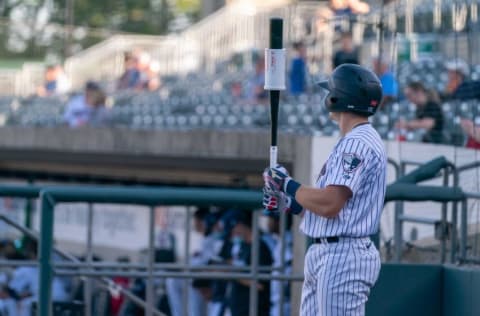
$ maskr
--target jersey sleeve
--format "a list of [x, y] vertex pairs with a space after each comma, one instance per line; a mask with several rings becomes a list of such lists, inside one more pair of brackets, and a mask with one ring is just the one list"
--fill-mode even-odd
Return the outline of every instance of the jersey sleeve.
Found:
[[329, 162], [328, 170], [325, 175], [326, 177], [325, 186], [333, 185], [346, 186], [355, 194], [361, 186], [369, 158], [369, 147], [361, 141], [357, 139], [345, 139], [336, 149]]

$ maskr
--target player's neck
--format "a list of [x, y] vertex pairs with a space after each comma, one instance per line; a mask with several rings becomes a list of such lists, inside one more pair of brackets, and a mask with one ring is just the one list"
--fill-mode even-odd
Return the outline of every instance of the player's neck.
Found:
[[344, 112], [340, 117], [338, 122], [340, 130], [342, 136], [344, 136], [354, 129], [356, 126], [368, 123], [368, 118], [355, 115], [352, 114], [347, 112]]

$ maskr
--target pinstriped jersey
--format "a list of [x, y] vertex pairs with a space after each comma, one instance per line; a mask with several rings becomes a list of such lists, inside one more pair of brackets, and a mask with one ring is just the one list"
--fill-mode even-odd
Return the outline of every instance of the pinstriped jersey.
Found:
[[300, 228], [307, 235], [311, 237], [329, 237], [333, 236], [354, 237], [364, 237], [377, 233], [383, 207], [386, 188], [386, 175], [387, 159], [384, 145], [379, 135], [371, 125], [367, 123], [355, 127], [338, 141], [323, 167], [316, 184], [317, 188], [324, 188], [330, 185], [336, 185], [347, 186], [353, 194], [336, 217], [331, 219], [320, 216], [306, 210]]

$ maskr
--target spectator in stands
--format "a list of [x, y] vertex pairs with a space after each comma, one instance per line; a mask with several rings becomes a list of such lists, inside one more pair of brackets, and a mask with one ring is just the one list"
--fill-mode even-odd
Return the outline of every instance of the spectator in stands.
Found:
[[401, 120], [396, 123], [396, 128], [406, 130], [418, 130], [422, 129], [426, 131], [422, 139], [423, 142], [432, 143], [444, 143], [443, 128], [444, 121], [443, 114], [438, 102], [438, 99], [433, 92], [428, 90], [421, 82], [412, 82], [407, 85], [404, 92], [405, 95], [408, 100], [417, 106], [416, 119], [409, 121]]
[[46, 97], [50, 96], [61, 95], [68, 93], [71, 87], [71, 84], [64, 71], [62, 65], [51, 65], [53, 66], [48, 66], [45, 72], [45, 84], [37, 89], [37, 94], [42, 97]]
[[350, 30], [352, 29], [353, 23], [345, 24], [342, 23], [342, 20], [352, 20], [353, 17], [358, 14], [367, 14], [370, 10], [370, 6], [365, 2], [358, 0], [330, 0], [329, 6], [333, 13], [335, 19], [333, 20], [335, 31], [345, 30], [345, 25], [348, 25]]
[[337, 67], [342, 64], [348, 63], [353, 64], [359, 64], [359, 53], [358, 48], [354, 45], [352, 36], [352, 32], [343, 32], [340, 38], [341, 48], [334, 54], [333, 61], [333, 69]]
[[68, 103], [64, 114], [64, 118], [67, 124], [71, 127], [79, 127], [87, 125], [98, 127], [99, 126], [107, 125], [110, 121], [110, 114], [105, 105], [106, 101], [106, 96], [99, 84], [90, 80], [85, 86], [84, 93], [74, 97]]
[[[251, 262], [252, 236], [252, 213], [249, 211], [245, 211], [238, 214], [235, 225], [232, 232], [232, 239], [233, 243], [232, 250], [232, 262], [234, 266], [249, 266]], [[232, 316], [241, 316], [248, 315], [250, 306], [249, 299], [250, 280], [241, 279], [232, 281], [228, 299], [229, 308]], [[258, 286], [258, 294], [257, 315], [269, 315], [270, 311], [270, 282], [266, 281], [259, 281]], [[271, 266], [273, 262], [269, 248], [263, 240], [259, 238], [259, 266]]]
[[307, 74], [306, 55], [306, 48], [302, 42], [297, 42], [293, 44], [294, 54], [291, 63], [289, 73], [289, 91], [292, 96], [298, 96], [306, 92], [306, 78]]
[[466, 135], [467, 136], [467, 140], [465, 146], [468, 148], [476, 149], [480, 149], [480, 126], [476, 126], [476, 125], [472, 120], [466, 119], [462, 119], [460, 124], [461, 124], [462, 129]]
[[117, 83], [117, 89], [119, 90], [130, 89], [134, 89], [141, 84], [141, 75], [138, 69], [138, 58], [135, 54], [131, 53], [126, 53], [124, 57], [124, 65], [125, 69], [124, 72], [119, 79]]
[[230, 92], [232, 96], [236, 99], [241, 99], [242, 97], [242, 83], [239, 81], [235, 81], [231, 83], [230, 88]]
[[382, 90], [383, 96], [381, 104], [381, 108], [385, 107], [388, 104], [392, 102], [397, 99], [398, 95], [398, 84], [396, 80], [394, 75], [391, 70], [389, 64], [385, 59], [376, 57], [373, 61], [373, 69], [379, 78], [381, 82], [382, 86]]
[[446, 63], [445, 66], [448, 72], [448, 80], [446, 88], [442, 96], [444, 100], [445, 99], [456, 99], [463, 100], [476, 99], [480, 99], [480, 82], [476, 81], [469, 81], [469, 68], [468, 64], [464, 61], [460, 59], [455, 59]]
[[323, 5], [316, 10], [311, 26], [307, 27], [308, 35], [303, 40], [306, 47], [309, 70], [313, 73], [325, 73], [329, 71], [330, 65], [329, 60], [331, 60], [332, 53], [329, 48], [331, 46], [324, 43], [331, 43], [334, 37], [333, 26], [330, 21], [333, 16], [333, 13], [327, 6]]
[[330, 0], [329, 6], [332, 10], [336, 16], [348, 15], [359, 14], [367, 14], [370, 10], [370, 6], [365, 2], [358, 0]]
[[159, 89], [161, 84], [160, 79], [159, 73], [160, 69], [160, 64], [156, 61], [152, 61], [149, 65], [147, 73], [147, 80], [145, 85], [144, 88], [150, 91], [155, 91]]
[[139, 73], [139, 81], [136, 87], [134, 87], [138, 90], [144, 90], [148, 88], [149, 78], [150, 66], [152, 61], [149, 53], [139, 50], [133, 53], [136, 55], [137, 59], [137, 69]]
[[55, 94], [57, 95], [61, 95], [65, 94], [69, 92], [71, 88], [71, 83], [66, 74], [62, 66], [60, 65], [56, 65], [55, 67], [56, 87]]
[[314, 24], [315, 28], [315, 32], [317, 35], [320, 34], [331, 31], [330, 30], [330, 20], [331, 20], [333, 16], [333, 12], [329, 8], [325, 6], [322, 6], [316, 11], [315, 16], [315, 22]]

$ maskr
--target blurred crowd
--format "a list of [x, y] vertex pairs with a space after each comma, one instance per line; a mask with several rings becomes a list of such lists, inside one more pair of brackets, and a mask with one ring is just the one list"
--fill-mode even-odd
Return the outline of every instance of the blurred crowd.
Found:
[[[155, 280], [155, 306], [168, 316], [248, 316], [250, 304], [250, 279], [186, 279], [167, 278]], [[198, 208], [193, 215], [192, 230], [201, 235], [201, 243], [188, 260], [191, 266], [200, 267], [211, 267], [206, 272], [216, 268], [220, 271], [226, 267], [245, 268], [234, 273], [247, 273], [252, 261], [253, 230], [252, 225], [252, 211], [233, 209], [222, 210], [216, 209]], [[38, 268], [34, 266], [24, 266], [9, 270], [2, 268], [0, 276], [0, 316], [31, 316], [32, 305], [38, 298]], [[284, 237], [284, 250], [282, 259], [282, 247], [280, 243], [280, 220], [276, 214], [263, 217], [265, 232], [260, 229], [258, 264], [263, 273], [269, 273], [286, 275], [291, 274], [292, 254], [291, 215], [287, 216]], [[112, 279], [114, 285], [107, 291], [95, 285], [92, 294], [93, 303], [91, 315], [102, 316], [142, 316], [144, 311], [123, 295], [120, 288], [127, 289], [140, 298], [146, 299], [146, 280], [141, 278], [131, 278], [122, 276], [122, 271], [128, 271], [128, 267], [119, 272], [119, 276]], [[258, 315], [280, 315], [280, 309], [284, 309], [284, 315], [290, 315], [290, 303], [289, 284], [285, 281], [268, 281], [264, 280], [257, 283], [258, 303]], [[77, 278], [54, 276], [52, 301], [66, 305], [75, 301], [80, 302], [84, 300], [83, 283]], [[155, 262], [160, 263], [173, 263], [178, 262], [177, 246], [174, 234], [166, 227], [156, 235], [155, 248]], [[13, 241], [4, 240], [0, 245], [0, 257], [9, 260], [37, 260], [37, 243], [28, 239], [20, 249]], [[118, 263], [130, 263], [129, 258], [120, 257]], [[184, 302], [188, 295], [188, 305]]]
[[[61, 65], [51, 65], [46, 68], [44, 78], [44, 84], [37, 89], [37, 96], [44, 97], [68, 96], [69, 100], [64, 111], [64, 123], [71, 127], [92, 126], [104, 126], [109, 124], [111, 120], [107, 104], [107, 93], [105, 85], [100, 82], [92, 81], [87, 81], [82, 92], [72, 91], [70, 81]], [[159, 72], [160, 68], [158, 61], [153, 60], [147, 52], [137, 49], [131, 52], [126, 52], [124, 56], [124, 71], [115, 84], [115, 91], [120, 91], [131, 90], [140, 92], [145, 91], [155, 91], [159, 89], [160, 85], [160, 76]]]
[[[415, 118], [395, 118], [396, 122], [390, 126], [397, 140], [406, 140], [406, 135], [413, 131], [421, 131], [423, 142], [446, 144], [452, 144], [451, 138], [445, 132], [446, 126], [441, 104], [453, 100], [478, 100], [480, 96], [480, 82], [471, 80], [471, 65], [458, 58], [446, 62], [444, 66], [448, 73], [448, 79], [445, 88], [431, 87], [415, 79], [399, 84], [392, 65], [393, 61], [383, 56], [372, 57], [366, 60], [361, 58], [356, 27], [358, 26], [356, 15], [370, 12], [369, 4], [359, 0], [330, 0], [327, 6], [323, 5], [315, 12], [313, 21], [309, 21], [309, 30], [303, 39], [288, 44], [287, 90], [283, 95], [295, 99], [307, 94], [324, 93], [315, 84], [315, 78], [323, 77], [336, 67], [345, 63], [361, 64], [371, 68], [380, 78], [383, 89], [383, 97], [379, 112], [388, 113], [394, 103], [404, 107], [412, 105], [416, 108]], [[162, 88], [162, 83], [159, 62], [155, 60], [145, 51], [135, 49], [124, 54], [124, 71], [114, 84], [112, 89], [105, 89], [105, 83], [90, 81], [86, 83], [82, 92], [69, 94], [69, 100], [64, 111], [64, 123], [70, 127], [93, 126], [106, 126], [112, 123], [107, 94], [124, 91], [136, 91], [143, 94], [149, 91], [157, 91]], [[225, 84], [237, 104], [249, 104], [268, 105], [268, 92], [264, 90], [264, 81], [265, 61], [262, 54], [254, 53], [252, 57], [250, 71], [246, 78], [241, 78]], [[60, 65], [47, 66], [44, 85], [38, 89], [38, 96], [53, 96], [71, 93], [69, 80]], [[480, 127], [471, 119], [462, 119], [458, 124], [467, 138], [465, 145], [470, 148], [480, 148]], [[327, 55], [319, 40], [321, 38], [326, 38], [333, 43], [334, 51]], [[321, 63], [319, 59], [329, 59], [330, 66], [325, 69], [317, 67]]]

